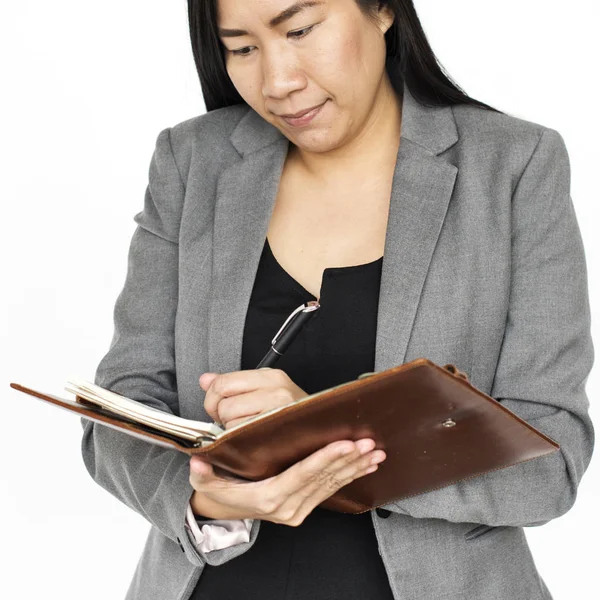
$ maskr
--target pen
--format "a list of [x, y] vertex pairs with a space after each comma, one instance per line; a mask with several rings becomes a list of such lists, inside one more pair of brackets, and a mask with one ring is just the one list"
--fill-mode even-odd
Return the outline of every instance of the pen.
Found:
[[267, 353], [259, 363], [256, 369], [264, 367], [271, 367], [277, 360], [287, 349], [303, 327], [317, 311], [321, 305], [316, 301], [309, 301], [297, 308], [290, 314], [271, 342], [271, 347]]

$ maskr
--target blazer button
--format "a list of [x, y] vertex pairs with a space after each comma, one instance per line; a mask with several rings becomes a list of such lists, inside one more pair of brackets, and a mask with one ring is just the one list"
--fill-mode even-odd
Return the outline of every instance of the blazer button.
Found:
[[184, 547], [183, 546], [181, 542], [179, 537], [177, 537], [177, 542], [181, 550], [181, 551], [185, 553]]
[[389, 517], [391, 513], [389, 510], [378, 507], [377, 509], [376, 507], [376, 513], [379, 517], [384, 519]]

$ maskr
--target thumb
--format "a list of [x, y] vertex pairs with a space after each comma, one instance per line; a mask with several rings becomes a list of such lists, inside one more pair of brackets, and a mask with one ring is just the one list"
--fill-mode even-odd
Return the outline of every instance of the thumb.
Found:
[[222, 469], [213, 467], [210, 463], [206, 462], [199, 456], [191, 456], [189, 465], [190, 467], [190, 472], [199, 483], [209, 483], [212, 481], [216, 481], [228, 483], [232, 482], [239, 483], [242, 481]]
[[204, 461], [200, 458], [196, 456], [192, 456], [190, 460], [190, 471], [195, 475], [196, 479], [200, 479], [201, 481], [205, 482], [216, 477], [213, 467], [211, 464]]
[[206, 392], [218, 374], [214, 373], [207, 372], [200, 375], [199, 381], [201, 388]]

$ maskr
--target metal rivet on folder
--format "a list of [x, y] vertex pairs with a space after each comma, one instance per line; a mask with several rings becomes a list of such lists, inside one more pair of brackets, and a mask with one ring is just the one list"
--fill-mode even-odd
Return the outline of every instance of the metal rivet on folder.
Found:
[[453, 419], [448, 419], [441, 424], [445, 427], [453, 427], [457, 424], [456, 423]]

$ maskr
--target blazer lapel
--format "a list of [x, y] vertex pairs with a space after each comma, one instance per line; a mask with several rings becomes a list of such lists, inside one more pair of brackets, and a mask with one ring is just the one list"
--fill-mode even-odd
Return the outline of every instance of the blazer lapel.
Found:
[[[288, 139], [251, 109], [242, 119], [232, 136], [233, 143], [242, 154], [243, 159], [222, 173], [217, 186], [213, 242], [213, 261], [208, 343], [209, 372], [221, 373], [240, 370], [243, 332], [246, 314], [257, 270], [287, 153]], [[272, 130], [266, 132], [260, 121]]]
[[[458, 169], [438, 155], [459, 140], [451, 107], [427, 108], [418, 103], [405, 86], [404, 91], [401, 136], [393, 180], [382, 270], [376, 341], [375, 371], [380, 371], [403, 363], [423, 286], [449, 203]], [[230, 140], [240, 155], [240, 160], [222, 172], [218, 181], [215, 211], [210, 311], [208, 329], [209, 371], [220, 373], [240, 370], [243, 332], [247, 309], [290, 142], [281, 132], [250, 109], [232, 133]]]

